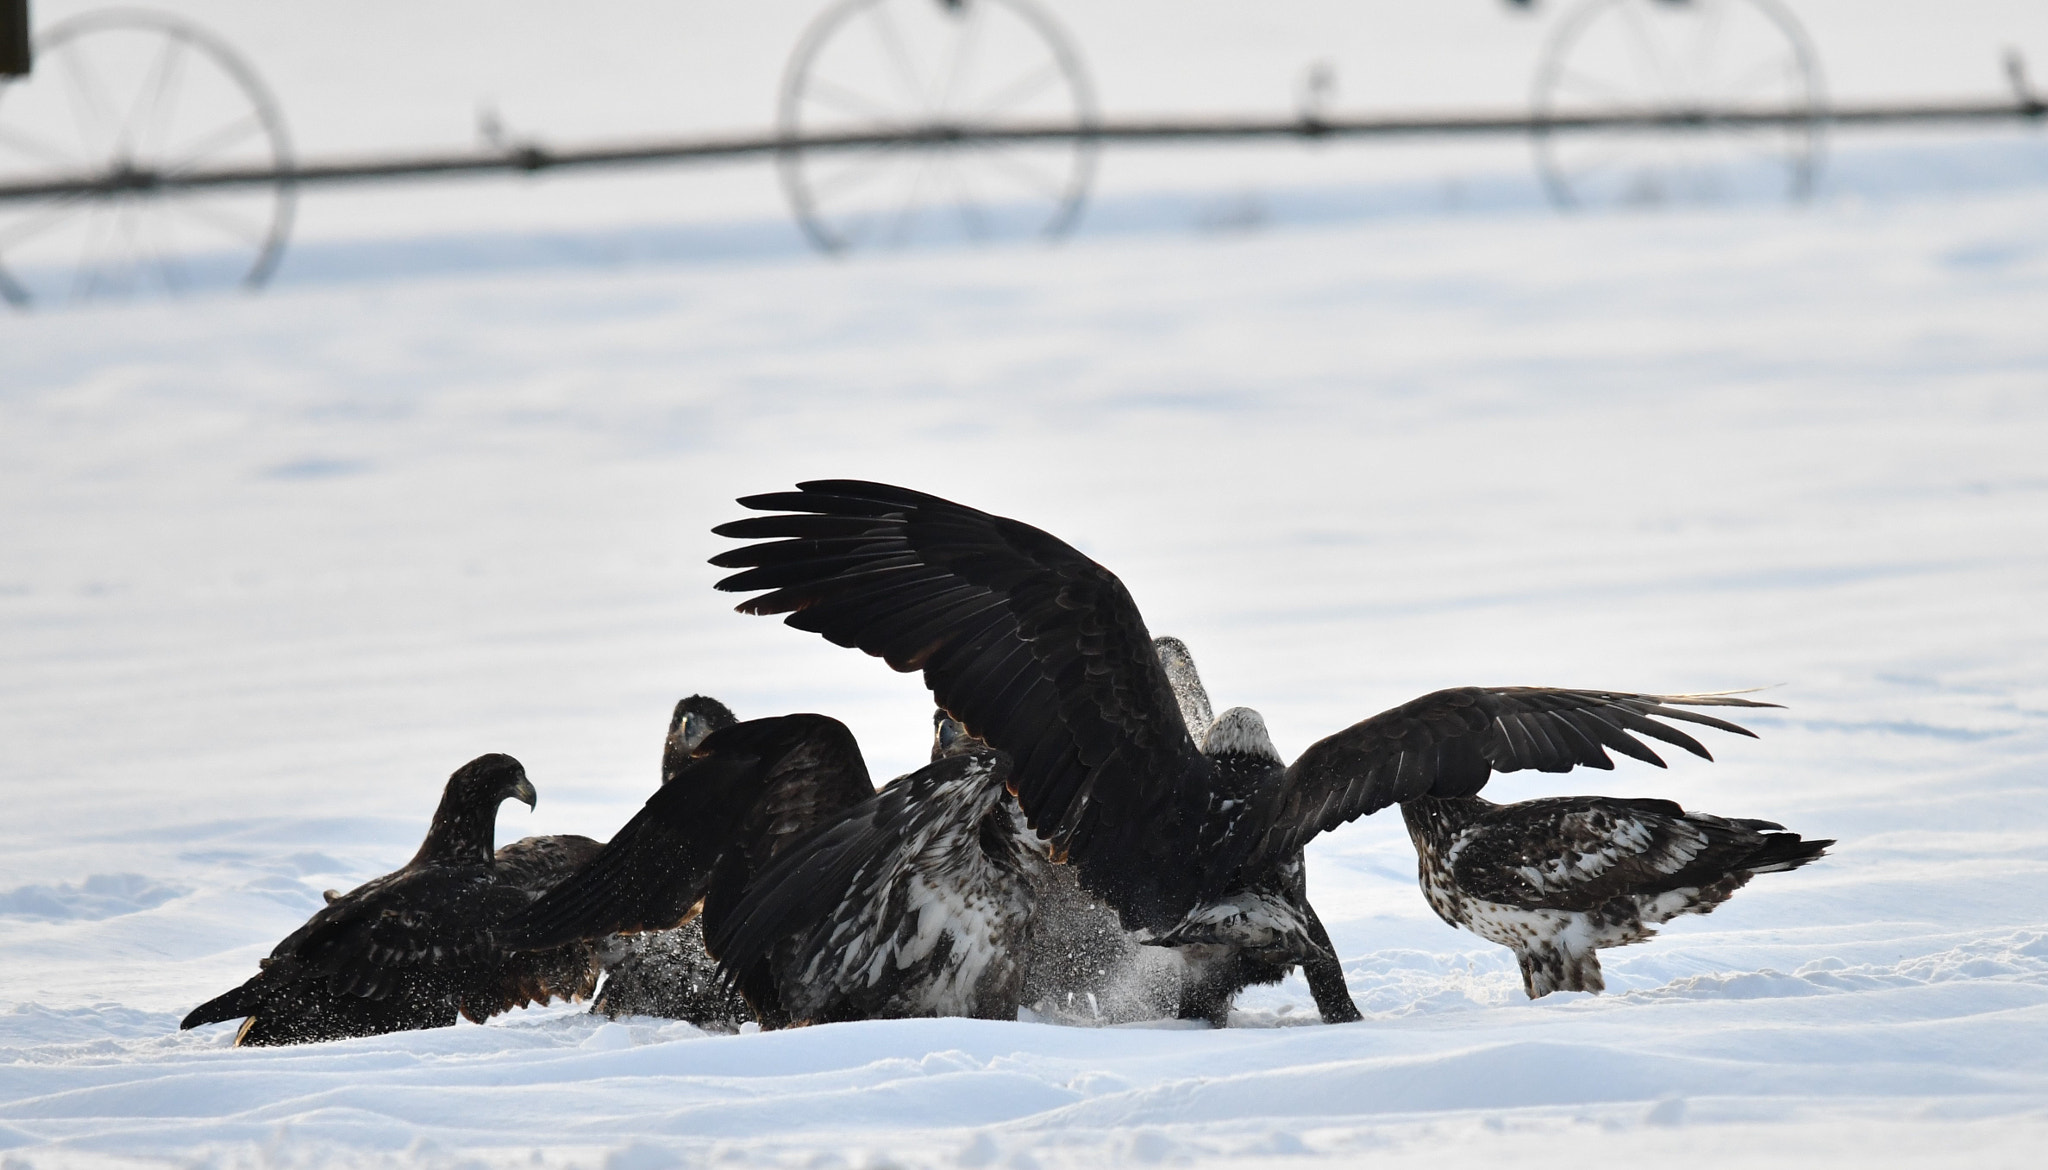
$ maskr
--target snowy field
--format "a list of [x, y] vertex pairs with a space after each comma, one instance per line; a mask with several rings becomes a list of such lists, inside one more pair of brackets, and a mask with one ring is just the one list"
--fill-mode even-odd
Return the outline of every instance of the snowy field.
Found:
[[[600, 265], [519, 260], [520, 232], [650, 232], [659, 178], [431, 187], [408, 221], [402, 190], [309, 200], [316, 258], [265, 296], [0, 316], [0, 1153], [8, 1170], [56, 1165], [661, 1167], [702, 1162], [824, 1167], [1366, 1162], [1384, 1165], [2036, 1165], [2048, 1133], [2048, 138], [2025, 133], [1845, 140], [1817, 203], [1562, 219], [1520, 195], [1452, 209], [1402, 194], [1437, 181], [1424, 154], [1376, 174], [1370, 152], [1228, 153], [1208, 189], [1200, 152], [1162, 153], [1108, 178], [1132, 224], [1281, 159], [1270, 202], [1379, 191], [1381, 212], [1278, 217], [1262, 231], [1200, 234], [1171, 219], [1038, 247], [823, 261], [774, 245], [719, 262]], [[823, 475], [897, 481], [1040, 524], [1117, 570], [1157, 631], [1186, 638], [1217, 701], [1262, 709], [1284, 754], [1369, 713], [1443, 685], [1527, 683], [1670, 691], [1772, 686], [1754, 741], [1717, 737], [1717, 762], [1496, 780], [1495, 799], [1578, 792], [1655, 796], [1842, 841], [1816, 866], [1759, 879], [1717, 912], [1605, 957], [1610, 993], [1524, 1000], [1510, 953], [1441, 924], [1422, 902], [1399, 818], [1376, 815], [1315, 842], [1309, 880], [1366, 1020], [1324, 1028], [1301, 981], [1246, 994], [1229, 1030], [906, 1020], [721, 1037], [663, 1020], [604, 1021], [560, 1005], [436, 1031], [283, 1050], [233, 1050], [229, 1026], [178, 1033], [185, 1010], [235, 983], [321, 900], [409, 857], [449, 770], [485, 750], [519, 756], [542, 798], [504, 811], [498, 836], [613, 830], [653, 788], [669, 706], [702, 689], [748, 716], [817, 709], [847, 719], [882, 777], [921, 761], [930, 706], [915, 678], [732, 609], [708, 564], [736, 496]], [[1980, 4], [1971, 38], [1946, 27], [1902, 93], [1983, 92], [2000, 21], [2043, 44], [2039, 7]], [[769, 221], [766, 172], [721, 172], [693, 230]], [[1836, 73], [1881, 94], [1880, 46], [1912, 41], [1911, 6], [1886, 6]], [[1184, 107], [1191, 84], [1134, 55], [1126, 108]], [[432, 95], [400, 84], [357, 127], [308, 131], [338, 148], [373, 144], [396, 104]], [[286, 36], [256, 5], [186, 5], [243, 39]], [[1308, 16], [1251, 45], [1276, 61], [1317, 52]], [[1495, 6], [1469, 5], [1432, 36], [1481, 25], [1536, 39]], [[748, 37], [781, 45], [809, 9], [769, 4]], [[500, 258], [488, 272], [406, 258], [432, 246]], [[1460, 154], [1478, 181], [1527, 162]], [[477, 51], [534, 33], [532, 5]], [[1139, 53], [1100, 17], [1091, 42]], [[317, 97], [325, 73], [280, 68]]]

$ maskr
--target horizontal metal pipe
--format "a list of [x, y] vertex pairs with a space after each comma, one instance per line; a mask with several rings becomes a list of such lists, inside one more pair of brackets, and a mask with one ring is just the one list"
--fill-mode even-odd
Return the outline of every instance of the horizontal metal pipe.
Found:
[[942, 147], [995, 143], [1078, 141], [1129, 143], [1282, 138], [1521, 135], [1623, 129], [1695, 131], [1725, 128], [1813, 125], [1861, 126], [1976, 122], [2042, 118], [2048, 105], [2037, 100], [2020, 102], [1839, 106], [1816, 113], [1799, 110], [1664, 110], [1586, 115], [1472, 114], [1361, 118], [1193, 118], [1127, 119], [1086, 125], [1041, 123], [994, 126], [925, 125], [856, 133], [801, 136], [755, 135], [689, 139], [554, 149], [531, 143], [492, 154], [405, 155], [306, 162], [285, 168], [231, 167], [164, 172], [128, 167], [99, 174], [0, 184], [0, 202], [68, 196], [99, 196], [197, 188], [368, 181], [724, 159], [779, 152], [907, 146]]

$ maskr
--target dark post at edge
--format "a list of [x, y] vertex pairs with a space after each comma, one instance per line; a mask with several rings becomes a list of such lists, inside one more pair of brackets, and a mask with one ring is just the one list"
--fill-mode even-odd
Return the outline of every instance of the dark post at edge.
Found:
[[29, 74], [31, 63], [30, 26], [27, 0], [0, 0], [0, 77]]

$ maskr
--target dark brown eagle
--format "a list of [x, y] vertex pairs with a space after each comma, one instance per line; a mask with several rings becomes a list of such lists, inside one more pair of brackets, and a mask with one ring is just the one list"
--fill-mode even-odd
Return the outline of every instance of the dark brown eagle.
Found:
[[509, 797], [533, 806], [538, 798], [520, 763], [508, 755], [486, 754], [464, 765], [450, 777], [423, 845], [407, 865], [343, 894], [328, 892], [328, 904], [276, 946], [254, 978], [193, 1010], [180, 1024], [182, 1030], [242, 1017], [237, 1045], [282, 1045], [454, 1025], [459, 1014], [479, 1023], [496, 1013], [555, 997], [582, 998], [592, 991], [598, 970], [590, 945], [578, 942], [525, 954], [511, 954], [495, 945], [491, 930], [597, 854], [599, 843], [580, 836], [535, 837], [492, 851], [498, 806]]

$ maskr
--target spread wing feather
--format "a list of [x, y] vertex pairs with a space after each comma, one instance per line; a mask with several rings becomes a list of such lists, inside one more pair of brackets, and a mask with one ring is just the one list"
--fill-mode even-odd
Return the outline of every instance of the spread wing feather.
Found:
[[1728, 721], [1685, 708], [1694, 706], [1749, 707], [1775, 706], [1730, 695], [1652, 695], [1557, 688], [1511, 687], [1462, 687], [1431, 693], [1357, 723], [1308, 747], [1288, 769], [1283, 781], [1264, 793], [1269, 806], [1259, 820], [1269, 828], [1256, 856], [1284, 856], [1301, 848], [1314, 835], [1397, 802], [1421, 798], [1476, 795], [1494, 774], [1525, 769], [1562, 773], [1576, 767], [1613, 768], [1610, 750], [1663, 768], [1664, 762], [1638, 735], [1671, 744], [1710, 760], [1708, 750], [1687, 734], [1658, 720], [1679, 720], [1747, 736], [1753, 734]]
[[1188, 854], [1172, 826], [1198, 824], [1209, 803], [1209, 767], [1190, 737], [1136, 605], [1115, 575], [1060, 540], [1029, 526], [906, 489], [856, 481], [818, 481], [740, 501], [749, 508], [795, 514], [744, 518], [716, 529], [721, 535], [763, 541], [723, 552], [711, 563], [739, 571], [718, 584], [727, 591], [769, 590], [739, 606], [742, 612], [785, 615], [786, 624], [881, 657], [899, 671], [922, 671], [939, 704], [974, 733], [1013, 757], [1013, 787], [1034, 828], [1074, 861], [1085, 884], [1141, 920], [1172, 920], [1192, 902], [1204, 862]]
[[785, 750], [769, 759], [755, 799], [747, 805], [715, 870], [704, 900], [705, 934], [709, 938], [759, 872], [798, 843], [875, 795], [875, 789], [853, 736], [844, 726], [821, 716], [803, 716], [804, 720], [818, 720]]
[[[462, 992], [462, 1012], [473, 1021], [480, 1022], [502, 1012], [555, 998], [578, 1000], [593, 994], [602, 967], [591, 944], [578, 940], [545, 950], [522, 953], [499, 953], [495, 964], [479, 970]], [[494, 860], [496, 881], [519, 889], [530, 904], [589, 862], [603, 848], [600, 842], [578, 835], [555, 835], [524, 838], [496, 850]]]
[[872, 790], [856, 744], [843, 724], [820, 715], [794, 715], [743, 722], [711, 733], [690, 759], [584, 867], [507, 923], [500, 937], [514, 951], [541, 950], [616, 933], [673, 928], [687, 919], [705, 898], [716, 868], [735, 842], [760, 840], [765, 849], [800, 828], [807, 828]]
[[1316, 834], [1400, 800], [1476, 794], [1495, 772], [1613, 767], [1609, 750], [1662, 767], [1647, 738], [1705, 757], [1707, 750], [1673, 721], [1749, 735], [1736, 725], [1688, 707], [1769, 705], [1730, 696], [1660, 696], [1548, 688], [1464, 688], [1435, 692], [1355, 725], [1314, 745], [1248, 809], [1215, 826], [1215, 771], [1192, 741], [1136, 605], [1112, 572], [1036, 528], [914, 491], [861, 481], [827, 480], [740, 500], [747, 508], [788, 513], [744, 518], [714, 531], [755, 542], [712, 557], [712, 564], [737, 570], [719, 589], [765, 592], [739, 605], [741, 612], [784, 615], [786, 624], [881, 657], [898, 671], [921, 671], [941, 707], [1014, 762], [1013, 787], [1034, 828], [1077, 866], [1082, 884], [1117, 907], [1127, 927], [1167, 927], [1198, 900], [1220, 895], [1246, 866], [1291, 856]]

